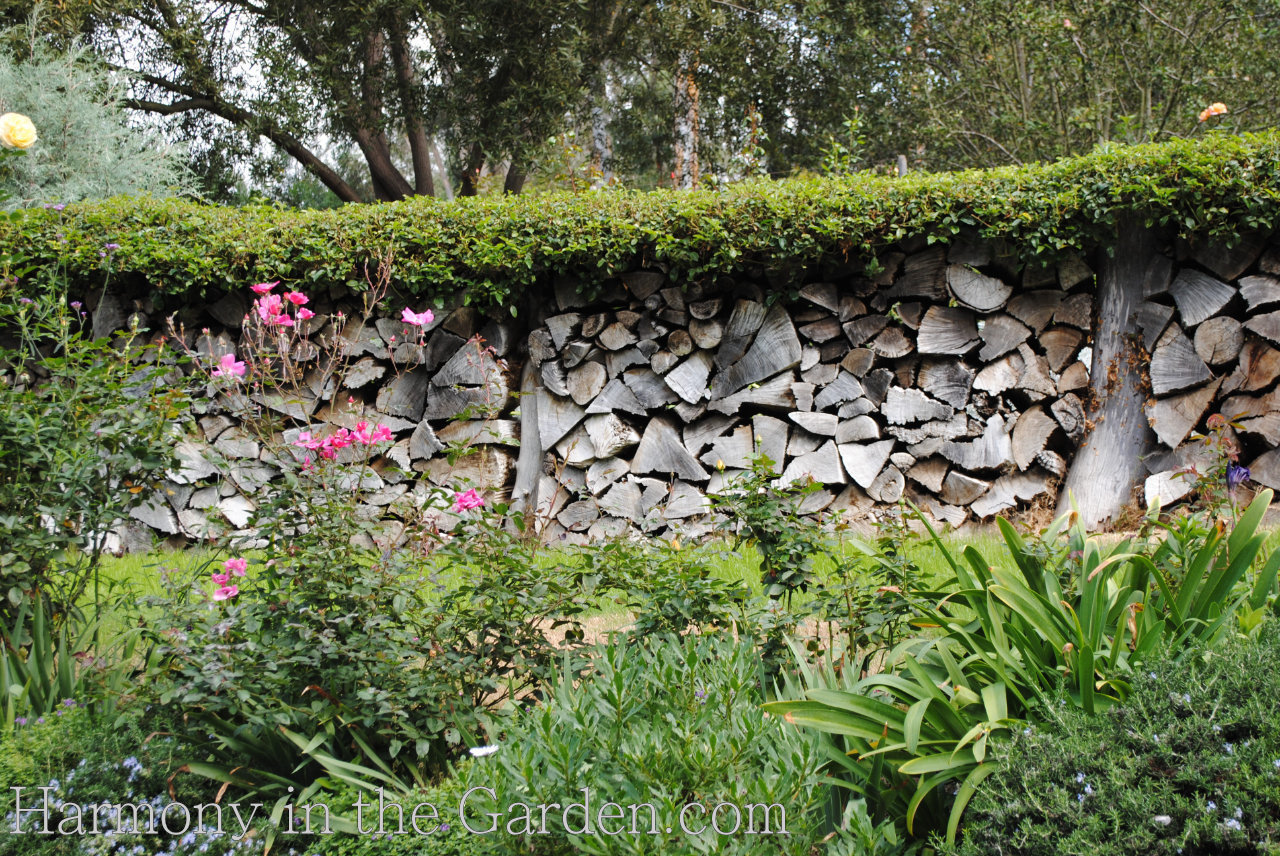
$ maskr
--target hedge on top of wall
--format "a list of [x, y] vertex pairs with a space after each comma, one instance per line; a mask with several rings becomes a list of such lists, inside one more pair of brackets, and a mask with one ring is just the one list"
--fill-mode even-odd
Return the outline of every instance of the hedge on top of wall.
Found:
[[396, 288], [442, 303], [463, 294], [470, 304], [510, 304], [525, 288], [561, 275], [577, 276], [587, 289], [618, 272], [652, 264], [682, 282], [759, 265], [779, 269], [824, 259], [864, 264], [876, 248], [913, 234], [942, 240], [967, 229], [1014, 242], [1022, 255], [1050, 261], [1065, 251], [1105, 243], [1121, 215], [1173, 227], [1183, 236], [1227, 240], [1242, 230], [1275, 228], [1280, 222], [1280, 131], [1239, 137], [1212, 133], [1199, 140], [1130, 147], [1108, 146], [1086, 156], [1049, 164], [896, 178], [870, 176], [743, 183], [722, 191], [595, 192], [461, 200], [447, 203], [428, 198], [320, 211], [295, 211], [266, 206], [230, 208], [183, 201], [130, 198], [27, 211], [0, 223], [0, 249], [26, 257], [37, 271], [62, 271], [73, 289], [98, 286], [108, 279], [126, 288], [154, 288], [171, 295], [199, 300], [251, 282], [279, 279], [291, 284], [344, 283], [361, 288], [369, 263], [389, 256]]

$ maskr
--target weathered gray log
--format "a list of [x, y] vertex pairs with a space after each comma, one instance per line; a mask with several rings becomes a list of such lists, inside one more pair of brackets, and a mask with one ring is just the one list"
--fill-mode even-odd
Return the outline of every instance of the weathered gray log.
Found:
[[843, 333], [841, 323], [834, 317], [828, 316], [819, 320], [804, 325], [799, 328], [799, 334], [811, 341], [821, 343], [834, 339]]
[[1269, 313], [1252, 317], [1243, 325], [1248, 329], [1276, 343], [1280, 343], [1280, 310]]
[[651, 473], [665, 475], [673, 474], [681, 478], [692, 481], [706, 481], [708, 474], [697, 461], [683, 446], [673, 424], [665, 418], [657, 417], [650, 420], [631, 463], [631, 473], [641, 475]]
[[852, 295], [844, 295], [840, 298], [837, 316], [842, 323], [867, 314], [868, 309], [864, 302]]
[[861, 346], [885, 329], [889, 323], [889, 318], [884, 315], [870, 315], [857, 318], [843, 324], [842, 327], [851, 345], [855, 347]]
[[943, 483], [949, 469], [947, 461], [940, 457], [932, 456], [919, 461], [907, 471], [906, 476], [933, 493], [937, 493], [942, 490]]
[[723, 302], [721, 298], [717, 297], [698, 301], [688, 304], [689, 313], [693, 319], [704, 321], [713, 318], [720, 312]]
[[674, 310], [681, 311], [685, 310], [687, 306], [684, 293], [680, 287], [673, 286], [661, 290], [660, 295], [666, 306]]
[[729, 414], [737, 413], [744, 405], [753, 405], [760, 408], [785, 412], [795, 409], [798, 404], [795, 386], [794, 372], [785, 372], [775, 377], [722, 399], [712, 401], [708, 407], [722, 413]]
[[952, 264], [947, 267], [947, 283], [952, 293], [959, 302], [979, 312], [992, 312], [999, 309], [1005, 305], [1013, 291], [1012, 287], [999, 279], [982, 274], [964, 265]]
[[784, 470], [780, 480], [781, 484], [786, 485], [809, 478], [824, 485], [846, 484], [848, 480], [840, 461], [840, 456], [834, 441], [829, 440], [813, 451], [793, 458]]
[[1257, 339], [1250, 339], [1242, 348], [1239, 362], [1236, 369], [1223, 385], [1222, 392], [1249, 392], [1261, 390], [1271, 386], [1280, 375], [1280, 352]]
[[971, 511], [980, 518], [988, 517], [1015, 506], [1019, 500], [1028, 501], [1048, 491], [1048, 478], [1046, 473], [1036, 470], [1014, 473], [1000, 477], [985, 494], [969, 506]]
[[588, 339], [594, 338], [599, 334], [611, 320], [609, 313], [595, 313], [585, 316], [582, 320], [580, 330], [582, 337]]
[[987, 366], [977, 373], [971, 388], [993, 395], [997, 395], [1005, 391], [1016, 387], [1023, 374], [1025, 367], [1025, 363], [1021, 355], [1017, 353], [1013, 353]]
[[593, 446], [596, 458], [607, 458], [615, 456], [623, 450], [639, 444], [640, 436], [636, 430], [611, 413], [587, 416], [583, 424]]
[[[538, 491], [544, 447], [541, 441], [541, 432], [538, 417], [538, 371], [529, 360], [522, 369], [520, 390], [521, 394], [520, 421], [519, 428], [520, 446], [515, 468], [515, 477], [511, 492], [511, 500], [513, 511], [532, 513], [538, 505]], [[418, 426], [410, 440], [410, 454], [426, 449], [428, 456], [443, 447], [437, 439], [431, 435], [431, 427], [424, 422]], [[425, 428], [425, 436], [419, 436]]]
[[647, 411], [645, 407], [630, 388], [618, 377], [609, 382], [587, 408], [586, 413], [592, 414], [619, 411], [641, 416], [646, 415]]
[[599, 510], [597, 504], [594, 500], [580, 500], [569, 504], [557, 516], [558, 522], [567, 530], [571, 532], [578, 532], [586, 530], [599, 516]]
[[[410, 457], [414, 459], [428, 458], [444, 448], [443, 444], [437, 439], [428, 422], [423, 421], [415, 429], [410, 438], [408, 450]], [[524, 427], [528, 412], [536, 412], [536, 405], [531, 410], [522, 409], [522, 425]], [[536, 449], [538, 445], [536, 441], [532, 441], [528, 444]], [[534, 434], [525, 434], [524, 437], [532, 437]], [[536, 388], [530, 385], [530, 389]]]
[[889, 387], [893, 380], [893, 373], [887, 369], [876, 369], [867, 374], [862, 380], [866, 398], [872, 402], [877, 407], [883, 403]]
[[712, 400], [725, 398], [746, 386], [774, 376], [798, 365], [801, 357], [801, 346], [791, 319], [782, 304], [777, 304], [768, 311], [747, 353], [737, 362], [717, 375], [712, 384]]
[[1208, 319], [1197, 328], [1194, 339], [1195, 351], [1209, 366], [1219, 366], [1236, 359], [1243, 345], [1243, 331], [1240, 322], [1225, 315]]
[[568, 398], [554, 395], [545, 389], [539, 389], [536, 396], [536, 405], [539, 441], [545, 450], [554, 446], [573, 428], [582, 420], [586, 413], [583, 408]]
[[1057, 391], [1060, 396], [1072, 391], [1086, 388], [1089, 382], [1088, 369], [1082, 361], [1077, 361], [1065, 369], [1062, 373], [1057, 384]]
[[702, 463], [717, 470], [731, 469], [742, 470], [749, 468], [754, 452], [755, 445], [751, 426], [743, 424], [728, 435], [716, 437], [712, 440], [709, 450], [698, 456]]
[[845, 403], [840, 405], [837, 411], [839, 418], [843, 420], [850, 419], [866, 414], [876, 412], [877, 406], [872, 403], [870, 399], [865, 396]]
[[346, 388], [359, 389], [380, 378], [386, 373], [386, 366], [370, 358], [366, 357], [359, 360], [348, 368], [343, 378], [343, 384]]
[[662, 518], [670, 520], [676, 520], [706, 514], [710, 509], [710, 502], [703, 493], [687, 483], [677, 481], [672, 487], [662, 511]]
[[554, 450], [561, 460], [569, 467], [577, 468], [588, 465], [597, 459], [593, 443], [584, 426], [580, 424], [576, 426], [555, 445]]
[[866, 415], [859, 415], [839, 423], [835, 437], [838, 444], [842, 444], [868, 440], [875, 440], [880, 438], [879, 426], [874, 419]]
[[914, 345], [909, 337], [898, 327], [894, 326], [884, 330], [872, 341], [871, 348], [877, 354], [886, 358], [895, 359], [907, 355], [914, 349]]
[[1066, 296], [1064, 292], [1056, 290], [1043, 290], [1018, 294], [1011, 299], [1007, 308], [1008, 313], [1025, 324], [1038, 333], [1048, 325]]
[[810, 368], [801, 372], [801, 381], [814, 384], [815, 388], [821, 387], [825, 389], [837, 379], [841, 372], [837, 365], [830, 363], [818, 363]]
[[997, 469], [1012, 459], [1012, 444], [1004, 418], [997, 414], [989, 418], [982, 436], [972, 441], [949, 441], [943, 444], [940, 453], [955, 465], [965, 470]]
[[625, 383], [644, 407], [651, 410], [663, 407], [669, 404], [673, 404], [680, 399], [665, 383], [663, 379], [650, 369], [640, 368], [626, 370], [622, 376]]
[[897, 311], [902, 324], [912, 330], [918, 330], [920, 324], [923, 318], [926, 307], [923, 303], [916, 301], [898, 304]]
[[707, 381], [713, 365], [713, 359], [709, 351], [698, 351], [664, 376], [664, 381], [680, 398], [689, 403], [695, 404], [708, 397]]
[[1253, 460], [1248, 466], [1251, 480], [1263, 486], [1275, 490], [1280, 488], [1280, 449], [1271, 449]]
[[1144, 500], [1148, 507], [1157, 501], [1163, 506], [1167, 506], [1187, 495], [1194, 487], [1194, 476], [1184, 470], [1169, 470], [1151, 475], [1144, 482]]
[[948, 419], [923, 423], [915, 427], [888, 425], [885, 429], [886, 433], [909, 445], [917, 445], [931, 438], [938, 438], [946, 440], [972, 436], [978, 432], [970, 430], [971, 426], [967, 414], [961, 410]]
[[1147, 301], [1139, 305], [1135, 314], [1135, 321], [1137, 329], [1142, 334], [1144, 347], [1148, 352], [1152, 351], [1166, 330], [1174, 312], [1173, 307], [1163, 304]]
[[880, 411], [890, 425], [902, 425], [948, 419], [954, 414], [952, 407], [931, 398], [919, 389], [904, 389], [896, 386], [890, 388]]
[[933, 301], [943, 300], [946, 296], [946, 266], [945, 252], [941, 244], [906, 257], [901, 270], [892, 287], [883, 293], [891, 301], [905, 297], [921, 297]]
[[422, 418], [431, 376], [422, 370], [413, 370], [399, 376], [380, 388], [376, 397], [376, 406], [379, 411], [395, 416], [403, 417], [417, 422]]
[[1265, 274], [1243, 277], [1239, 282], [1239, 290], [1247, 305], [1250, 312], [1262, 307], [1280, 303], [1280, 278]]
[[724, 325], [718, 320], [713, 318], [706, 320], [694, 320], [690, 322], [688, 332], [694, 344], [699, 348], [707, 350], [715, 350], [720, 344], [724, 335]]
[[[1154, 437], [1146, 422], [1143, 406], [1146, 396], [1139, 373], [1130, 367], [1137, 358], [1130, 343], [1136, 331], [1131, 318], [1143, 298], [1142, 290], [1147, 261], [1158, 252], [1159, 234], [1136, 219], [1127, 217], [1118, 220], [1115, 255], [1103, 257], [1098, 283], [1098, 325], [1095, 332], [1090, 372], [1092, 397], [1099, 405], [1092, 417], [1094, 425], [1074, 456], [1057, 508], [1063, 514], [1076, 503], [1088, 528], [1114, 517], [1127, 503], [1143, 475], [1142, 457], [1150, 450]], [[1083, 407], [1078, 415], [1068, 412], [1081, 402], [1072, 392], [1053, 404], [1051, 411], [1070, 438], [1079, 435], [1067, 426], [1077, 418], [1084, 429]]]
[[436, 435], [439, 442], [450, 446], [466, 446], [490, 443], [509, 446], [521, 446], [519, 427], [515, 421], [507, 419], [483, 419], [454, 421], [444, 426]]
[[814, 384], [801, 381], [796, 381], [791, 383], [790, 388], [795, 401], [794, 408], [803, 411], [811, 411], [813, 408], [813, 400], [815, 389]]
[[660, 375], [664, 375], [674, 367], [679, 361], [679, 357], [668, 350], [663, 349], [656, 352], [651, 358], [649, 362], [650, 367], [655, 374]]
[[1198, 263], [1212, 271], [1224, 280], [1233, 280], [1246, 270], [1260, 255], [1266, 243], [1266, 235], [1259, 232], [1243, 232], [1235, 235], [1239, 240], [1230, 248], [1223, 240], [1205, 241], [1196, 247], [1192, 257]]
[[566, 313], [548, 318], [546, 324], [556, 350], [562, 349], [582, 320], [582, 316], [577, 313]]
[[1022, 358], [1024, 363], [1023, 372], [1018, 382], [1018, 387], [1026, 391], [1030, 400], [1037, 401], [1056, 394], [1056, 385], [1050, 376], [1048, 364], [1045, 358], [1034, 352], [1028, 344], [1019, 345], [1019, 354]]
[[765, 415], [758, 415], [753, 418], [752, 429], [756, 445], [755, 452], [764, 455], [773, 462], [772, 470], [777, 476], [782, 474], [785, 455], [790, 430], [787, 422]]
[[1057, 277], [1059, 285], [1065, 290], [1069, 290], [1079, 284], [1094, 277], [1094, 271], [1081, 257], [1072, 255], [1062, 260], [1057, 267]]
[[853, 481], [864, 489], [871, 485], [884, 468], [896, 441], [890, 439], [868, 444], [841, 444], [837, 446], [845, 470]]
[[834, 314], [838, 314], [840, 310], [840, 299], [837, 287], [834, 283], [826, 282], [808, 284], [800, 289], [800, 296]]
[[1053, 317], [1054, 323], [1065, 324], [1084, 330], [1091, 330], [1092, 324], [1093, 296], [1087, 292], [1068, 295], [1055, 312]]
[[543, 362], [540, 373], [543, 385], [556, 395], [568, 397], [569, 393], [567, 378], [567, 372], [558, 360]]
[[[1172, 324], [1158, 343], [1152, 355], [1149, 369], [1152, 391], [1157, 395], [1164, 395], [1193, 387], [1210, 379], [1213, 374], [1197, 354], [1194, 347], [1177, 324]], [[1096, 381], [1096, 367], [1094, 375]]]
[[939, 492], [942, 501], [955, 506], [967, 506], [985, 493], [991, 486], [991, 482], [982, 480], [957, 470], [952, 470], [946, 475]]
[[905, 480], [901, 472], [894, 466], [887, 466], [877, 477], [867, 489], [868, 495], [873, 499], [886, 504], [896, 503], [902, 496], [905, 486]]
[[440, 456], [415, 464], [415, 470], [425, 462], [424, 471], [431, 482], [438, 485], [470, 484], [479, 489], [504, 492], [516, 460], [509, 450], [495, 445], [485, 445], [476, 447], [451, 465], [446, 456]]
[[815, 409], [823, 410], [863, 396], [864, 392], [863, 386], [854, 375], [846, 371], [841, 371], [834, 380], [824, 386], [822, 390], [815, 396], [814, 405]]
[[1012, 437], [1013, 459], [1019, 470], [1025, 470], [1036, 460], [1037, 456], [1057, 428], [1057, 422], [1039, 406], [1033, 406], [1020, 415], [1015, 425]]
[[816, 412], [794, 412], [788, 415], [791, 421], [812, 434], [822, 437], [834, 437], [838, 426], [838, 418], [835, 414]]
[[963, 355], [979, 343], [978, 332], [973, 314], [969, 310], [934, 305], [928, 310], [921, 322], [917, 335], [917, 347], [921, 354], [944, 354]]
[[595, 461], [587, 470], [585, 480], [588, 490], [594, 495], [600, 496], [608, 487], [630, 472], [628, 462], [618, 458], [607, 458]]
[[1055, 372], [1060, 372], [1069, 362], [1073, 360], [1084, 338], [1084, 334], [1080, 331], [1069, 327], [1055, 327], [1043, 332], [1039, 337], [1039, 341], [1044, 351], [1050, 369]]
[[1194, 326], [1220, 312], [1237, 292], [1235, 288], [1207, 274], [1191, 268], [1182, 268], [1168, 290], [1173, 297], [1184, 325]]
[[605, 363], [607, 375], [610, 379], [616, 378], [621, 372], [628, 368], [648, 364], [648, 360], [637, 347], [632, 347], [614, 352], [605, 353]]
[[920, 388], [929, 395], [957, 409], [963, 408], [967, 402], [975, 377], [975, 372], [961, 361], [955, 360], [924, 360], [921, 365], [917, 381]]
[[869, 371], [874, 361], [875, 353], [868, 348], [852, 348], [841, 361], [841, 367], [856, 377], [861, 378]]
[[1204, 387], [1184, 394], [1149, 401], [1146, 407], [1148, 421], [1160, 441], [1171, 448], [1179, 446], [1201, 419], [1222, 383], [1221, 378]]
[[641, 502], [641, 488], [633, 482], [620, 482], [613, 485], [599, 501], [599, 507], [604, 513], [627, 520], [638, 521], [643, 518], [644, 514]]
[[575, 340], [569, 342], [562, 351], [562, 362], [566, 368], [572, 368], [580, 364], [595, 352], [599, 350], [593, 346], [591, 342], [583, 340]]
[[737, 420], [733, 416], [715, 414], [704, 417], [696, 422], [686, 425], [683, 434], [683, 441], [686, 448], [691, 454], [697, 456], [718, 437], [735, 424]]
[[1056, 478], [1061, 478], [1066, 472], [1067, 464], [1064, 458], [1058, 453], [1052, 450], [1046, 449], [1040, 452], [1036, 457], [1036, 462], [1051, 475]]
[[667, 343], [667, 347], [675, 356], [680, 357], [686, 356], [694, 350], [694, 344], [692, 338], [686, 330], [678, 329], [671, 332], [668, 337]]
[[555, 358], [556, 352], [550, 332], [545, 329], [538, 329], [529, 333], [527, 340], [527, 347], [529, 358], [536, 366], [540, 366], [543, 362]]
[[602, 347], [610, 351], [616, 351], [636, 343], [637, 335], [620, 323], [615, 322], [602, 330], [598, 336], [598, 340]]
[[904, 472], [914, 466], [916, 462], [915, 456], [905, 451], [896, 451], [891, 454], [889, 459], [891, 464]]
[[1007, 315], [1002, 314], [986, 320], [980, 332], [984, 344], [979, 353], [979, 359], [984, 362], [988, 362], [1009, 352], [1025, 341], [1031, 334], [1030, 329], [1019, 321]]
[[607, 375], [605, 367], [597, 362], [585, 362], [567, 372], [567, 387], [571, 398], [580, 405], [585, 405], [591, 402], [601, 391], [606, 383]]
[[725, 328], [722, 341], [716, 355], [716, 367], [722, 370], [736, 362], [745, 354], [752, 343], [755, 333], [760, 329], [766, 314], [766, 308], [762, 303], [748, 300], [737, 300]]

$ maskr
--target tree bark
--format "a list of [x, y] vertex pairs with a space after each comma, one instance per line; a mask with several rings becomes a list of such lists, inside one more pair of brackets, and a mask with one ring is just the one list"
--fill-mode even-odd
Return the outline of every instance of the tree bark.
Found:
[[525, 169], [518, 161], [513, 161], [509, 167], [504, 180], [504, 194], [511, 195], [517, 195], [521, 192], [526, 180], [527, 176]]
[[398, 87], [405, 110], [405, 123], [414, 174], [414, 191], [420, 195], [435, 196], [431, 154], [431, 143], [422, 120], [423, 107], [419, 79], [413, 64], [404, 23], [400, 18], [396, 17], [393, 21], [390, 34], [393, 63], [395, 67]]
[[485, 159], [482, 145], [477, 142], [472, 145], [468, 158], [459, 180], [458, 197], [476, 196], [478, 189], [478, 178]]
[[699, 180], [698, 141], [699, 115], [699, 94], [696, 80], [697, 54], [693, 51], [682, 51], [679, 58], [675, 82], [675, 145], [674, 186], [684, 189], [694, 188]]
[[1114, 254], [1104, 259], [1098, 282], [1097, 313], [1091, 370], [1089, 422], [1093, 425], [1075, 454], [1059, 500], [1059, 513], [1078, 508], [1088, 528], [1113, 519], [1132, 501], [1134, 488], [1142, 483], [1145, 471], [1141, 458], [1153, 448], [1154, 437], [1143, 409], [1148, 392], [1136, 358], [1140, 333], [1133, 318], [1143, 299], [1143, 281], [1147, 264], [1156, 254], [1159, 234], [1131, 216], [1118, 221]]

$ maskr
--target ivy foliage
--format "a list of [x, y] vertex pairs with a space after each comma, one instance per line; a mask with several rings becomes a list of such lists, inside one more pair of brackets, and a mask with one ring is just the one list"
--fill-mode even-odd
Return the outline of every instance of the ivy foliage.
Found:
[[1130, 217], [1169, 227], [1184, 237], [1233, 241], [1240, 232], [1280, 225], [1280, 131], [1253, 135], [1210, 134], [1203, 140], [1101, 148], [1086, 156], [1030, 166], [888, 178], [862, 174], [843, 178], [748, 182], [718, 192], [614, 191], [460, 200], [449, 204], [426, 198], [324, 211], [296, 211], [264, 206], [230, 208], [185, 201], [121, 197], [54, 210], [32, 209], [0, 225], [0, 251], [19, 246], [44, 271], [62, 270], [75, 288], [102, 284], [105, 275], [183, 298], [207, 298], [248, 281], [282, 280], [292, 285], [335, 284], [363, 288], [368, 266], [391, 257], [397, 290], [442, 302], [460, 297], [475, 305], [516, 305], [521, 292], [567, 275], [589, 290], [613, 275], [643, 267], [665, 267], [675, 281], [688, 281], [760, 266], [769, 270], [830, 259], [857, 264], [871, 263], [877, 251], [910, 235], [945, 241], [965, 229], [1011, 241], [1022, 258], [1050, 261], [1068, 251], [1110, 244], [1117, 220]]

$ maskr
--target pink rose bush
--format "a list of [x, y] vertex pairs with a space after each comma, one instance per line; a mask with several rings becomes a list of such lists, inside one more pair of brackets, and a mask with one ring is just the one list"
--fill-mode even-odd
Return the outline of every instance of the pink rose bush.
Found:
[[455, 492], [454, 511], [459, 512], [475, 508], [482, 507], [486, 504], [483, 499], [473, 487], [465, 492]]
[[221, 570], [211, 574], [211, 580], [216, 587], [211, 599], [217, 602], [223, 602], [235, 598], [239, 593], [239, 587], [231, 583], [232, 577], [244, 577], [247, 572], [247, 560], [243, 556], [225, 560]]

